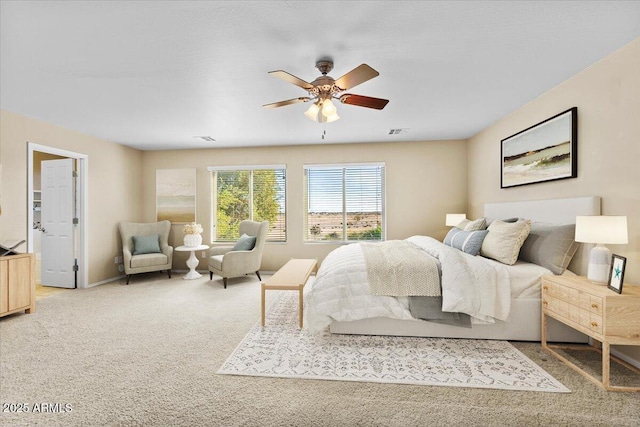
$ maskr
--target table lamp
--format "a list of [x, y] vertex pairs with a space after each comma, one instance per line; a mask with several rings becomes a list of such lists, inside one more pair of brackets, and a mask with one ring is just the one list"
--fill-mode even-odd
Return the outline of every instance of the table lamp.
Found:
[[611, 252], [604, 244], [628, 244], [627, 220], [627, 216], [576, 216], [575, 240], [578, 242], [591, 243], [597, 244], [590, 252], [587, 278], [594, 283], [607, 284], [612, 257]]
[[446, 214], [446, 226], [455, 226], [459, 224], [461, 222], [466, 219], [466, 214]]

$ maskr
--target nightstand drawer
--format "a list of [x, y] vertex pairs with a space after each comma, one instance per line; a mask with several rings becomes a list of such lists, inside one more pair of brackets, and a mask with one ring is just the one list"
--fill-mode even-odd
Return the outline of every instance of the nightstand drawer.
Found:
[[542, 303], [543, 307], [550, 311], [556, 312], [557, 308], [558, 300], [552, 297], [552, 296], [547, 295], [542, 297]]
[[590, 311], [591, 307], [591, 295], [587, 293], [582, 292], [580, 293], [579, 304], [580, 308], [585, 310]]
[[545, 282], [542, 286], [542, 291], [543, 295], [546, 295], [563, 301], [570, 302], [571, 300], [570, 289], [563, 287], [557, 285], [557, 284], [550, 282]]
[[570, 306], [568, 302], [559, 299], [552, 296], [546, 295], [548, 296], [544, 296], [542, 301], [543, 307], [557, 315], [561, 316], [565, 318], [569, 318], [569, 310]]
[[581, 295], [580, 291], [579, 291], [575, 289], [570, 289], [570, 291], [569, 302], [574, 306], [579, 307], [580, 305], [580, 295]]
[[569, 308], [570, 306], [568, 302], [566, 301], [561, 300], [557, 300], [556, 305], [556, 313], [563, 317], [568, 319], [569, 317]]
[[580, 315], [582, 311], [580, 308], [575, 305], [570, 305], [569, 308], [569, 320], [577, 324], [580, 324]]
[[602, 313], [602, 307], [603, 303], [602, 298], [597, 296], [591, 295], [585, 292], [579, 292], [579, 308], [601, 315]]
[[589, 326], [591, 330], [601, 335], [603, 331], [603, 327], [602, 323], [603, 323], [602, 317], [591, 313], [591, 317]]
[[594, 332], [601, 334], [603, 329], [602, 328], [602, 316], [600, 316], [587, 310], [580, 309], [579, 317], [579, 321], [578, 323], [582, 326], [591, 330]]
[[603, 301], [602, 303], [602, 298], [598, 297], [592, 295], [590, 299], [590, 305], [589, 310], [593, 313], [598, 313], [596, 314], [602, 315], [602, 307]]

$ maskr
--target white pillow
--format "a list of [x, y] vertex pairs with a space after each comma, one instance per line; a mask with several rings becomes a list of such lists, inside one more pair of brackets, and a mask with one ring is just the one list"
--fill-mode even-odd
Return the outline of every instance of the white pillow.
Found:
[[480, 254], [484, 257], [491, 258], [508, 265], [513, 265], [517, 261], [520, 250], [523, 244], [530, 232], [531, 224], [531, 220], [519, 220], [513, 223], [509, 223], [499, 220], [494, 220], [488, 228], [489, 232], [482, 243]]

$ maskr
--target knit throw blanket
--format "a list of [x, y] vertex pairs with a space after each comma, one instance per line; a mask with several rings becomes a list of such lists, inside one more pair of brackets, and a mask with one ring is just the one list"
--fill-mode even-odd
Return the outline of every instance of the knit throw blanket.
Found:
[[440, 282], [437, 262], [411, 242], [394, 240], [378, 243], [361, 243], [366, 265], [369, 285], [372, 295], [397, 296], [441, 296]]

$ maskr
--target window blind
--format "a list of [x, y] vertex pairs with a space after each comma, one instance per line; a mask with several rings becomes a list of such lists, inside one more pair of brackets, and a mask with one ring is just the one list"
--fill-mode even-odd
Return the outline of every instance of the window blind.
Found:
[[384, 240], [384, 164], [376, 163], [372, 164], [326, 165], [305, 165], [305, 241], [359, 241], [363, 240], [376, 241]]

